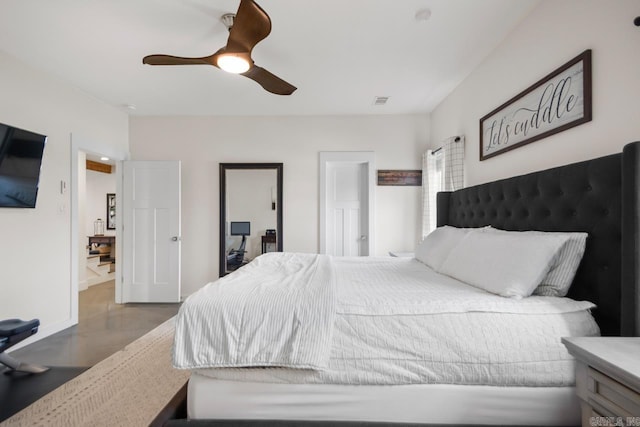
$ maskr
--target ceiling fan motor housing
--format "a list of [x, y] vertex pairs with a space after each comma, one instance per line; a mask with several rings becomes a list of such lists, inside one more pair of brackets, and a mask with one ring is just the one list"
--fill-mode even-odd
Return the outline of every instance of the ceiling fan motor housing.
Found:
[[227, 13], [223, 15], [220, 18], [222, 22], [227, 28], [230, 32], [233, 26], [236, 15], [237, 14], [231, 13]]

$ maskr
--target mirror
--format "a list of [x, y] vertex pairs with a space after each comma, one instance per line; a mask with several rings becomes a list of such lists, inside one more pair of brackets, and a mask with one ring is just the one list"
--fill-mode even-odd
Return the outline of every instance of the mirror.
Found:
[[283, 163], [220, 163], [220, 247], [219, 273], [221, 277], [237, 269], [263, 253], [283, 250], [282, 233], [282, 177]]

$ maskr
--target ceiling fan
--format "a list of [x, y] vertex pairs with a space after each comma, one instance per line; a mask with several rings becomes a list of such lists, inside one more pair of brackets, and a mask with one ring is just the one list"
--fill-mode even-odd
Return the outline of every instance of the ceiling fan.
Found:
[[265, 11], [252, 0], [241, 0], [235, 17], [223, 16], [223, 21], [229, 25], [229, 36], [226, 45], [210, 56], [195, 58], [180, 57], [168, 55], [151, 55], [143, 57], [143, 63], [151, 65], [212, 65], [228, 72], [242, 75], [259, 83], [266, 90], [277, 95], [291, 95], [297, 88], [255, 64], [251, 57], [252, 50], [259, 42], [267, 37], [271, 31], [271, 20]]

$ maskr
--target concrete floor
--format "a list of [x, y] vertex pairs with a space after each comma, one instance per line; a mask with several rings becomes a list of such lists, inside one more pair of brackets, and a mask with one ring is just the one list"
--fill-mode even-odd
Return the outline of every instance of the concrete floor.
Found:
[[15, 358], [21, 361], [49, 366], [66, 366], [89, 367], [94, 365], [119, 350], [176, 314], [181, 304], [115, 304], [115, 284], [113, 280], [92, 287], [79, 293], [79, 324], [10, 353]]

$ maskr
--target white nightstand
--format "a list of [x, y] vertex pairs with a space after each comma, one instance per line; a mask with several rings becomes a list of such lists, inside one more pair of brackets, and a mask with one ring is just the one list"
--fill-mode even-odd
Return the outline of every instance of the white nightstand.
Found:
[[414, 258], [414, 252], [410, 252], [394, 251], [389, 251], [389, 255], [393, 257], [413, 258]]
[[578, 396], [581, 400], [583, 426], [617, 425], [640, 426], [640, 338], [634, 337], [574, 337], [561, 339], [569, 351], [577, 360], [576, 371], [576, 387]]

